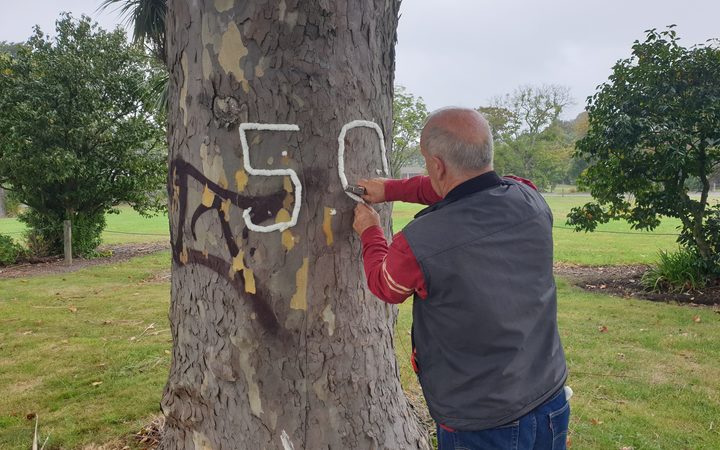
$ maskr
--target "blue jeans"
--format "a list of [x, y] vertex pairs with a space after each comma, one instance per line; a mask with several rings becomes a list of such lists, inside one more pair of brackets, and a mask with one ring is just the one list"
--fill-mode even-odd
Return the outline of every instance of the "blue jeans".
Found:
[[495, 428], [478, 431], [449, 431], [439, 426], [437, 427], [438, 445], [438, 450], [565, 450], [570, 413], [570, 407], [562, 388], [557, 393], [544, 403], [515, 421], [505, 425]]

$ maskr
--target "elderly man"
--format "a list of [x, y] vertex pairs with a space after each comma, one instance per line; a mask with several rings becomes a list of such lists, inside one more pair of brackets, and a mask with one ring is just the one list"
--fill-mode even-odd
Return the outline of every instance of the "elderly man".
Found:
[[568, 373], [557, 326], [556, 290], [553, 276], [552, 213], [532, 182], [515, 177], [499, 177], [492, 169], [493, 152], [492, 137], [487, 121], [474, 109], [446, 108], [431, 114], [421, 134], [420, 148], [429, 175], [405, 180], [372, 179], [359, 182], [366, 189], [365, 202], [374, 203], [399, 200], [429, 205], [387, 246], [377, 213], [369, 205], [359, 204], [355, 210], [354, 230], [361, 236], [365, 271], [370, 289], [380, 300], [398, 304], [413, 294], [412, 364], [419, 378], [430, 413], [437, 423], [439, 449], [565, 449], [570, 410], [563, 387]]

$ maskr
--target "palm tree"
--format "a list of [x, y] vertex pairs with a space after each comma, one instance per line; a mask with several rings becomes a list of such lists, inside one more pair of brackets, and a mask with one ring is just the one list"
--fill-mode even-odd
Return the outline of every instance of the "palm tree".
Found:
[[151, 80], [151, 94], [153, 95], [157, 111], [161, 116], [165, 116], [168, 97], [169, 75], [166, 68], [165, 32], [166, 0], [104, 0], [98, 9], [105, 10], [115, 6], [115, 10], [119, 10], [127, 24], [132, 24], [133, 32], [133, 41], [138, 45], [145, 46], [156, 61], [164, 70]]

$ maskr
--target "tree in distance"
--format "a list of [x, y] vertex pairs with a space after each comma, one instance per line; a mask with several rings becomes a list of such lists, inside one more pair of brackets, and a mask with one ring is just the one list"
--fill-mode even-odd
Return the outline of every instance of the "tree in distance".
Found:
[[[644, 42], [634, 41], [631, 57], [617, 62], [610, 77], [588, 101], [589, 125], [588, 135], [577, 143], [576, 155], [589, 161], [590, 165], [580, 177], [580, 184], [591, 191], [594, 201], [572, 209], [567, 222], [578, 230], [593, 231], [598, 224], [618, 219], [627, 220], [633, 228], [652, 230], [658, 226], [662, 216], [679, 218], [682, 222], [679, 242], [694, 251], [707, 270], [717, 270], [720, 247], [720, 205], [709, 205], [710, 176], [720, 165], [720, 52], [717, 40], [690, 47], [681, 46], [673, 25], [662, 31], [648, 30]], [[691, 195], [690, 184], [699, 187], [699, 196]]]
[[427, 109], [422, 97], [416, 97], [405, 88], [397, 85], [393, 98], [393, 147], [388, 153], [388, 162], [392, 178], [400, 178], [400, 168], [413, 163], [422, 163], [422, 158], [419, 151], [419, 142], [421, 130], [428, 115]]
[[0, 57], [0, 186], [11, 191], [14, 197], [30, 208], [19, 218], [31, 227], [30, 242], [54, 255], [62, 250], [63, 220], [72, 220], [73, 226], [74, 254], [91, 254], [100, 241], [100, 234], [105, 224], [104, 215], [122, 203], [128, 203], [141, 213], [149, 213], [165, 204], [165, 196], [158, 194], [166, 179], [166, 151], [163, 146], [164, 128], [153, 115], [151, 98], [148, 94], [149, 80], [155, 75], [146, 55], [128, 44], [123, 31], [104, 32], [86, 16], [78, 20], [66, 13], [56, 23], [56, 37], [50, 39], [36, 26], [34, 34], [12, 57]]

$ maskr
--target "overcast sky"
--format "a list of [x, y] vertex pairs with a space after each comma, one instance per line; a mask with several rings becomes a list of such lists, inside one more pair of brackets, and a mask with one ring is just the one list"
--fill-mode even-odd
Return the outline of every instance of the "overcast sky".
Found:
[[[720, 0], [607, 0], [603, 2], [575, 0], [443, 0], [403, 0], [398, 36], [396, 83], [405, 86], [411, 93], [423, 97], [430, 109], [451, 105], [475, 107], [486, 104], [492, 97], [510, 92], [520, 85], [559, 84], [569, 86], [576, 103], [565, 116], [572, 117], [584, 108], [585, 98], [593, 93], [597, 85], [606, 80], [615, 61], [628, 56], [633, 40], [644, 40], [644, 30], [677, 23], [677, 30], [686, 46], [720, 36]], [[105, 28], [112, 28], [121, 21], [115, 12], [96, 12], [101, 0], [27, 0], [15, 2], [4, 0], [0, 20], [0, 40], [21, 41], [29, 37], [33, 24], [39, 24], [47, 32], [51, 32], [60, 11], [69, 11], [78, 16], [83, 13], [90, 15]]]

